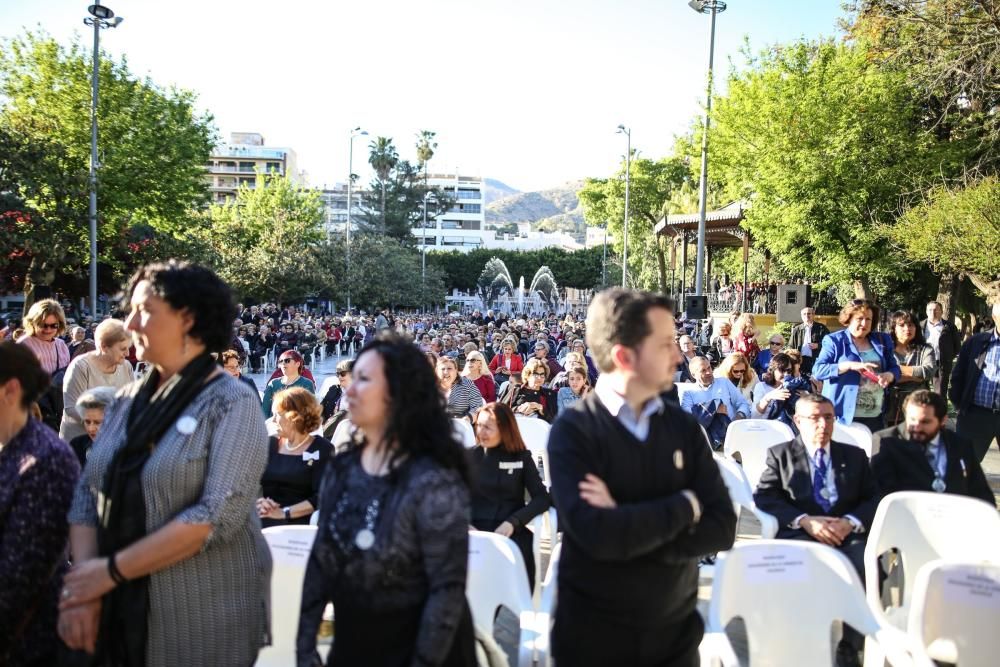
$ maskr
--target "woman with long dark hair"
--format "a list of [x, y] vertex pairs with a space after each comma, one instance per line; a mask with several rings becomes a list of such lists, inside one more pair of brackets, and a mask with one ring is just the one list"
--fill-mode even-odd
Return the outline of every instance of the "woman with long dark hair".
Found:
[[[527, 571], [529, 584], [533, 589], [535, 578], [535, 566], [532, 547], [533, 535], [527, 527], [533, 518], [549, 509], [551, 501], [530, 452], [524, 444], [513, 412], [506, 404], [491, 402], [478, 411], [475, 422], [477, 446], [469, 452], [473, 462], [472, 524], [477, 530], [495, 532], [514, 541], [521, 551]], [[526, 492], [531, 499], [525, 504]]]
[[90, 453], [69, 514], [73, 568], [66, 577], [60, 596], [59, 633], [69, 647], [97, 654], [93, 664], [115, 667], [197, 665], [244, 667], [253, 663], [269, 634], [267, 609], [271, 560], [253, 504], [267, 460], [267, 434], [257, 397], [252, 390], [220, 369], [211, 353], [227, 349], [235, 308], [229, 287], [207, 268], [173, 260], [139, 268], [126, 289], [130, 312], [126, 320], [139, 359], [154, 367], [143, 381], [127, 386], [109, 411]]
[[465, 596], [469, 516], [468, 465], [462, 445], [455, 440], [433, 369], [415, 345], [392, 334], [371, 341], [357, 356], [346, 395], [347, 407], [360, 438], [353, 448], [329, 461], [322, 483], [318, 527], [305, 578], [297, 644], [298, 666], [305, 667], [320, 664], [315, 641], [325, 605], [332, 600], [337, 612], [337, 637], [326, 664], [332, 666], [475, 665], [471, 617]]
[[938, 367], [933, 348], [925, 341], [923, 332], [916, 319], [911, 313], [904, 311], [895, 311], [890, 318], [890, 335], [894, 344], [894, 354], [900, 370], [899, 380], [888, 390], [886, 414], [886, 427], [894, 426], [903, 420], [903, 404], [907, 396], [920, 389], [928, 389]]

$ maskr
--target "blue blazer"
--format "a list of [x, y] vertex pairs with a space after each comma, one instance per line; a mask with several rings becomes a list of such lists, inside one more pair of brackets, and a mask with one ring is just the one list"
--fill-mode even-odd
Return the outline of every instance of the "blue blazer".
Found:
[[[812, 375], [815, 379], [824, 381], [822, 394], [833, 402], [838, 421], [848, 425], [853, 421], [855, 408], [861, 377], [860, 373], [855, 371], [839, 374], [838, 366], [841, 361], [863, 361], [848, 330], [844, 329], [823, 337], [820, 351], [813, 366]], [[881, 332], [870, 332], [869, 341], [881, 359], [881, 372], [891, 372], [897, 382], [900, 377], [900, 369], [894, 353], [894, 344], [889, 334]]]

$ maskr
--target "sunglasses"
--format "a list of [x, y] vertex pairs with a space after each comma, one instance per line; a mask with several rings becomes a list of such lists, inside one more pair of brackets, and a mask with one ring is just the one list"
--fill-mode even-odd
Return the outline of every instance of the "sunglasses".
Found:
[[297, 360], [290, 358], [286, 358], [284, 359], [279, 359], [277, 363], [280, 365], [282, 365], [294, 362]]
[[734, 369], [730, 372], [735, 375], [742, 375], [747, 371], [744, 369]]
[[783, 344], [780, 342], [772, 341], [768, 343], [771, 346], [780, 346]]
[[338, 377], [342, 377], [350, 375], [350, 371], [337, 371], [336, 374]]
[[546, 377], [548, 373], [542, 372], [533, 372], [532, 375], [536, 377]]
[[56, 323], [42, 323], [39, 328], [43, 330], [58, 330], [60, 324]]

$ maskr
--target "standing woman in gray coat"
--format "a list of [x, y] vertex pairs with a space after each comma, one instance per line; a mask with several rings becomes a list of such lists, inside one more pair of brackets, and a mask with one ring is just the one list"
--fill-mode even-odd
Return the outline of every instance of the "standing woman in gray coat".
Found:
[[890, 317], [891, 327], [890, 334], [894, 343], [894, 354], [900, 369], [900, 380], [888, 390], [888, 402], [886, 412], [886, 426], [894, 426], [903, 420], [903, 403], [910, 394], [920, 389], [928, 389], [936, 373], [937, 363], [932, 346], [926, 343], [922, 330], [911, 313], [904, 311], [896, 311]]
[[258, 400], [249, 388], [219, 369], [210, 353], [226, 349], [235, 309], [229, 289], [210, 269], [173, 261], [141, 268], [125, 289], [131, 304], [126, 326], [133, 336], [138, 358], [154, 366], [144, 381], [128, 386], [107, 415], [91, 451], [69, 515], [73, 567], [65, 579], [60, 602], [59, 634], [69, 647], [97, 654], [93, 664], [112, 667], [199, 665], [246, 667], [254, 662], [261, 646], [269, 642], [267, 603], [271, 560], [253, 504], [267, 459], [267, 436]]

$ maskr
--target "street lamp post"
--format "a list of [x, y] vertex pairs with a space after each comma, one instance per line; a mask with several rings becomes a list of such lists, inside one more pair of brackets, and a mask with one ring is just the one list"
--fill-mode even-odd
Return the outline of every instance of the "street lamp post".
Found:
[[93, 44], [92, 93], [91, 116], [91, 149], [89, 173], [89, 226], [90, 260], [89, 293], [91, 316], [97, 319], [97, 180], [98, 154], [97, 144], [98, 134], [97, 115], [99, 88], [99, 35], [102, 28], [116, 28], [125, 19], [116, 16], [110, 8], [95, 3], [87, 8], [92, 17], [84, 18], [85, 25], [94, 26]]
[[630, 174], [631, 146], [631, 137], [630, 128], [626, 128], [622, 123], [617, 128], [618, 133], [626, 135], [627, 139], [626, 167], [625, 190], [625, 204], [623, 238], [623, 254], [622, 287], [627, 288], [628, 231], [629, 221]]
[[349, 313], [351, 309], [350, 282], [351, 252], [350, 237], [352, 222], [352, 196], [353, 174], [353, 142], [356, 136], [367, 136], [368, 132], [357, 127], [350, 131], [349, 150], [349, 170], [347, 188], [347, 212], [346, 235], [347, 293], [347, 309]]
[[602, 286], [607, 288], [607, 228], [608, 224], [606, 220], [604, 227], [604, 241], [602, 265]]
[[701, 156], [701, 167], [697, 245], [695, 285], [695, 294], [701, 296], [703, 292], [706, 234], [707, 177], [708, 171], [708, 142], [710, 122], [713, 76], [715, 28], [717, 14], [725, 11], [727, 7], [726, 3], [720, 0], [691, 0], [688, 4], [696, 12], [711, 15], [710, 45], [706, 105]]

